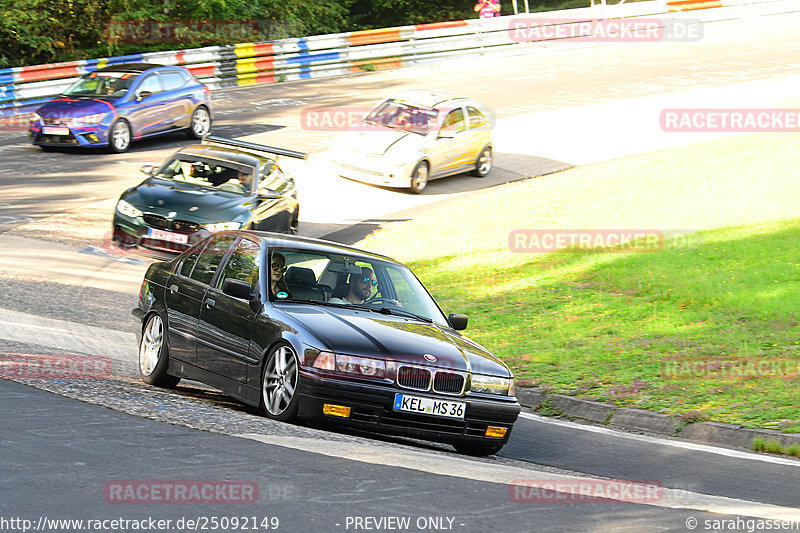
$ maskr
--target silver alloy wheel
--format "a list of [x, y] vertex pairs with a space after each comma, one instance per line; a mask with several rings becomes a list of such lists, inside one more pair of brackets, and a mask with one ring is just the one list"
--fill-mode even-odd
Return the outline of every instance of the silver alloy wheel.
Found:
[[142, 334], [139, 352], [139, 362], [140, 370], [143, 376], [150, 376], [155, 370], [159, 362], [161, 356], [163, 344], [163, 323], [159, 315], [155, 314], [150, 317]]
[[492, 159], [492, 153], [491, 149], [487, 148], [482, 151], [478, 163], [478, 174], [481, 176], [486, 176], [490, 171], [492, 167], [493, 160]]
[[131, 137], [130, 127], [128, 125], [124, 120], [120, 120], [115, 122], [111, 133], [113, 146], [118, 151], [123, 151], [127, 149], [130, 143]]
[[417, 165], [412, 176], [411, 184], [411, 188], [413, 192], [419, 193], [426, 187], [428, 179], [429, 173], [429, 169], [427, 163], [423, 161]]
[[290, 405], [296, 391], [298, 379], [298, 369], [296, 359], [292, 350], [286, 346], [282, 346], [275, 351], [268, 360], [265, 368], [262, 389], [262, 397], [265, 408], [272, 416], [278, 416], [284, 413]]
[[192, 115], [192, 132], [196, 137], [200, 138], [209, 131], [211, 122], [209, 112], [203, 107], [198, 107]]

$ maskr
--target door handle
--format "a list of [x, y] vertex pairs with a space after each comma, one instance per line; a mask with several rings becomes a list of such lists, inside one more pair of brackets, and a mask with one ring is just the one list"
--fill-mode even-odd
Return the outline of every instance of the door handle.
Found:
[[169, 288], [170, 293], [173, 294], [178, 291], [178, 286], [174, 284], [171, 284]]
[[209, 299], [206, 300], [206, 304], [207, 308], [211, 308], [215, 306], [215, 300], [209, 298]]

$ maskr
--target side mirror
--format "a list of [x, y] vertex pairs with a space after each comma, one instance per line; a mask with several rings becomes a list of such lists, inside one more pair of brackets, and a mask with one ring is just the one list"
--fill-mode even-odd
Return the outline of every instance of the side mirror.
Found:
[[453, 313], [448, 316], [448, 321], [454, 330], [464, 330], [467, 328], [468, 320], [468, 315], [464, 314]]
[[144, 174], [148, 176], [155, 176], [156, 166], [154, 165], [147, 164], [140, 167], [140, 171]]
[[451, 139], [455, 137], [455, 132], [451, 130], [441, 130], [439, 133], [438, 138], [441, 139]]
[[238, 299], [247, 300], [253, 312], [257, 313], [261, 310], [262, 304], [260, 297], [257, 291], [253, 291], [249, 283], [245, 281], [228, 278], [223, 281], [222, 289], [223, 293]]
[[147, 91], [140, 91], [136, 93], [136, 101], [140, 101], [154, 93]]

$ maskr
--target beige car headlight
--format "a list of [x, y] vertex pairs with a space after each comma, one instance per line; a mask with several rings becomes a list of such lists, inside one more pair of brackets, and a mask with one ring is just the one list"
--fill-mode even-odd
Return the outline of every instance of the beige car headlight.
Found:
[[122, 214], [132, 218], [136, 218], [143, 215], [142, 211], [132, 205], [124, 200], [119, 200], [117, 205], [116, 210]]
[[500, 395], [509, 396], [513, 395], [513, 380], [509, 378], [504, 378], [477, 374], [473, 374], [472, 377], [470, 391], [472, 392], [496, 394]]
[[215, 233], [220, 231], [231, 230], [235, 230], [240, 229], [242, 223], [236, 222], [224, 222], [222, 223], [207, 224], [202, 226], [211, 233]]

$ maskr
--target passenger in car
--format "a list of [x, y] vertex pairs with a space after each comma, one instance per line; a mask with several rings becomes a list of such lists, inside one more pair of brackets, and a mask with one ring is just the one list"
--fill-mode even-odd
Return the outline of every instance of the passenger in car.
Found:
[[330, 303], [349, 304], [363, 304], [370, 297], [372, 290], [377, 284], [373, 271], [368, 267], [361, 267], [362, 271], [362, 275], [351, 274], [347, 285], [346, 284], [347, 293], [330, 299]]
[[292, 298], [292, 294], [287, 285], [284, 278], [284, 274], [287, 270], [285, 258], [281, 253], [273, 253], [270, 269], [270, 287], [271, 299], [281, 299]]

